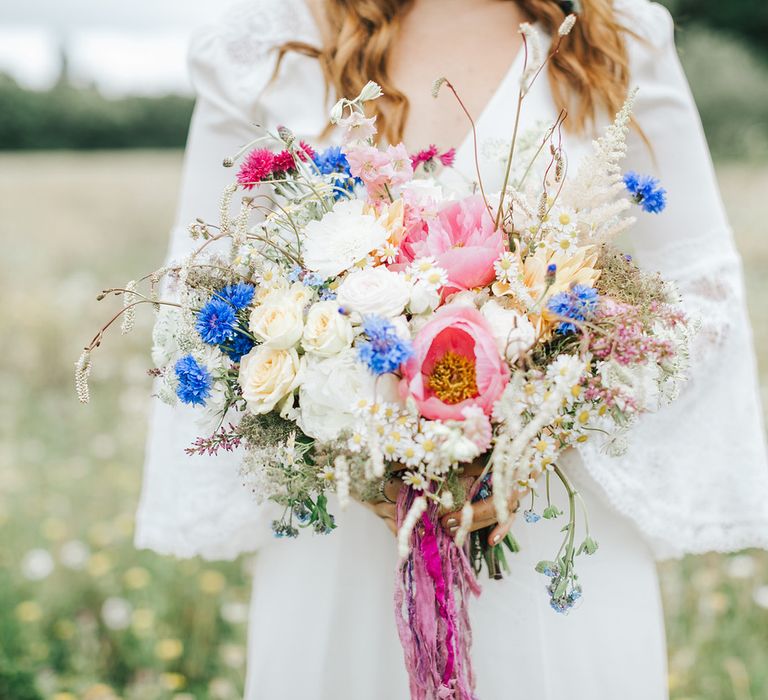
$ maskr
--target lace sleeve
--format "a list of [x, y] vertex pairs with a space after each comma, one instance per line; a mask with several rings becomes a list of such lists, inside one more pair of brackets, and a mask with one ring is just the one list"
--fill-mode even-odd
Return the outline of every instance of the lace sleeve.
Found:
[[[169, 260], [179, 260], [195, 246], [186, 229], [196, 217], [218, 221], [220, 195], [233, 177], [232, 171], [222, 167], [222, 161], [258, 135], [253, 123], [265, 124], [277, 118], [264, 94], [275, 70], [275, 48], [289, 38], [302, 37], [301, 0], [254, 0], [234, 6], [220, 24], [201, 31], [192, 42], [189, 61], [191, 77], [198, 96], [187, 145], [179, 204], [168, 255]], [[211, 559], [229, 559], [257, 548], [271, 535], [269, 525], [274, 509], [267, 505], [258, 507], [239, 476], [241, 453], [224, 453], [214, 457], [185, 455], [184, 450], [195, 438], [211, 429], [196, 424], [194, 412], [184, 406], [170, 407], [156, 400], [153, 409], [146, 451], [143, 488], [136, 522], [136, 545], [183, 557], [199, 555]], [[281, 82], [285, 91], [302, 92], [290, 77]]]
[[616, 0], [617, 13], [640, 37], [629, 41], [632, 81], [639, 89], [634, 115], [651, 148], [636, 133], [631, 138], [626, 168], [658, 176], [668, 191], [669, 204], [661, 215], [641, 214], [628, 242], [638, 264], [676, 282], [686, 311], [699, 328], [692, 347], [690, 377], [679, 400], [655, 414], [645, 416], [634, 429], [628, 454], [618, 459], [601, 454], [595, 445], [584, 446], [583, 460], [616, 508], [634, 520], [662, 557], [712, 550], [731, 550], [751, 546], [768, 546], [768, 469], [753, 346], [744, 295], [742, 271], [718, 188], [700, 120], [675, 50], [672, 18], [664, 8], [646, 0]]

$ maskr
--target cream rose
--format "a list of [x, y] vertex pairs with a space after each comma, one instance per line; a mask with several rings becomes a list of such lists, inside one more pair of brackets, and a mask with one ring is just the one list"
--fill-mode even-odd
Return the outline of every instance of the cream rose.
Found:
[[411, 286], [400, 274], [393, 272], [382, 266], [351, 272], [337, 289], [337, 304], [347, 310], [356, 312], [362, 316], [369, 315], [377, 315], [390, 318], [400, 315], [409, 301], [411, 293]]
[[313, 438], [325, 441], [334, 439], [345, 429], [352, 428], [358, 419], [352, 410], [354, 402], [360, 399], [398, 402], [397, 380], [376, 382], [376, 378], [358, 360], [356, 351], [351, 348], [329, 358], [323, 358], [308, 356], [299, 391], [299, 412], [297, 423], [304, 433]]
[[262, 345], [256, 347], [243, 357], [241, 361], [238, 380], [249, 409], [254, 413], [261, 414], [268, 413], [295, 388], [302, 363], [295, 349], [281, 350]]
[[536, 331], [534, 327], [526, 316], [513, 309], [507, 309], [494, 300], [488, 300], [480, 310], [491, 328], [500, 354], [509, 362], [513, 363], [524, 353], [528, 351], [536, 342]]
[[303, 306], [298, 304], [286, 295], [271, 297], [266, 303], [256, 306], [252, 311], [249, 318], [249, 329], [254, 336], [263, 341], [264, 345], [276, 349], [287, 349], [293, 347], [301, 338], [303, 331]]
[[309, 310], [304, 328], [302, 344], [307, 352], [326, 357], [335, 355], [351, 345], [353, 337], [353, 331], [350, 319], [339, 312], [339, 304], [334, 301], [322, 301], [313, 305]]

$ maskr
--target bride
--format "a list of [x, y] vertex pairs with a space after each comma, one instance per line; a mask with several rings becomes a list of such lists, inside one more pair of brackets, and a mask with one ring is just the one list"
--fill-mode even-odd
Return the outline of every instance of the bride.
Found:
[[[185, 226], [196, 217], [216, 218], [219, 194], [233, 175], [219, 164], [258, 134], [255, 124], [274, 129], [282, 123], [314, 145], [334, 140], [326, 115], [337, 96], [354, 96], [369, 78], [382, 84], [386, 96], [377, 102], [379, 134], [414, 151], [433, 143], [443, 150], [456, 146], [455, 176], [472, 178], [475, 166], [468, 122], [446, 90], [435, 101], [429, 91], [436, 76], [449, 76], [476, 122], [481, 145], [510, 137], [523, 62], [518, 24], [529, 20], [547, 40], [570, 10], [580, 14], [575, 28], [525, 101], [522, 129], [553, 123], [561, 107], [568, 109], [565, 149], [572, 169], [588, 150], [592, 135], [609, 121], [633, 86], [639, 88], [626, 168], [659, 176], [669, 193], [669, 208], [657, 218], [645, 214], [623, 245], [640, 265], [676, 280], [691, 315], [700, 319], [689, 384], [678, 402], [638, 424], [626, 454], [617, 460], [587, 446], [566, 456], [563, 464], [587, 501], [601, 554], [582, 563], [583, 604], [565, 618], [549, 610], [541, 577], [533, 571], [536, 553], [551, 550], [559, 537], [559, 526], [552, 522], [512, 524], [523, 550], [512, 560], [513, 574], [501, 581], [483, 581], [484, 592], [471, 608], [479, 698], [490, 700], [512, 697], [655, 700], [667, 698], [665, 637], [655, 560], [686, 554], [768, 545], [768, 479], [753, 356], [738, 258], [718, 192], [700, 122], [675, 51], [672, 21], [666, 10], [646, 0], [516, 0], [248, 0], [229, 10], [221, 23], [198, 34], [190, 50], [191, 75], [199, 97], [188, 142], [180, 207], [168, 255], [177, 259], [191, 248]], [[253, 585], [246, 697], [250, 700], [400, 700], [408, 697], [408, 684], [393, 618], [391, 597], [397, 550], [385, 522], [358, 503], [341, 514], [338, 530], [328, 537], [271, 538], [269, 507], [256, 507], [239, 481], [237, 454], [214, 460], [182, 453], [198, 432], [188, 411], [156, 404], [149, 441], [144, 490], [138, 518], [137, 545], [169, 554], [224, 559], [258, 549]], [[481, 168], [489, 188], [501, 185], [491, 148], [481, 148]], [[385, 502], [375, 509], [384, 521], [393, 515]]]

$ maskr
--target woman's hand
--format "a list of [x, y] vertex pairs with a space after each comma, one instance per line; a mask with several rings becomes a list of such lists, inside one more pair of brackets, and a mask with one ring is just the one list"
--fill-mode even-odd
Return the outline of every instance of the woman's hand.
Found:
[[[473, 516], [470, 532], [496, 525], [489, 534], [488, 542], [490, 546], [498, 545], [507, 534], [513, 525], [519, 505], [518, 497], [513, 497], [509, 504], [510, 517], [504, 524], [498, 524], [495, 507], [491, 499], [480, 500], [472, 504]], [[465, 468], [462, 480], [468, 493], [485, 468], [482, 464], [474, 463]], [[454, 511], [441, 516], [441, 523], [445, 530], [453, 536], [457, 533], [461, 520], [461, 511]]]
[[[403, 482], [397, 477], [392, 477], [384, 484], [383, 491], [384, 500], [374, 502], [364, 502], [364, 505], [381, 519], [395, 537], [397, 533], [396, 512], [396, 504]], [[474, 531], [497, 524], [495, 508], [491, 500], [483, 500], [472, 504], [473, 511], [473, 520], [469, 531]], [[500, 524], [490, 532], [488, 542], [492, 546], [501, 541], [509, 531], [515, 519], [515, 513], [518, 507], [518, 499], [513, 499], [510, 503], [510, 511], [512, 515], [506, 523]], [[445, 530], [452, 536], [456, 534], [461, 520], [461, 511], [446, 513], [441, 518], [441, 523]], [[465, 468], [462, 480], [465, 488], [468, 492], [483, 470], [483, 466], [474, 464]]]
[[381, 519], [394, 536], [397, 536], [396, 509], [396, 504], [403, 482], [397, 477], [391, 477], [384, 485], [382, 490], [383, 500], [375, 502], [363, 501], [364, 505]]
[[[497, 517], [494, 504], [489, 498], [472, 504], [473, 518], [470, 531], [476, 531], [490, 526], [497, 525], [490, 533], [488, 539], [489, 545], [493, 546], [501, 542], [511, 528], [516, 516], [515, 512], [518, 506], [517, 498], [510, 502], [510, 510], [511, 514], [506, 523], [497, 524]], [[441, 523], [446, 531], [453, 536], [457, 533], [461, 520], [461, 511], [445, 514], [441, 519]]]

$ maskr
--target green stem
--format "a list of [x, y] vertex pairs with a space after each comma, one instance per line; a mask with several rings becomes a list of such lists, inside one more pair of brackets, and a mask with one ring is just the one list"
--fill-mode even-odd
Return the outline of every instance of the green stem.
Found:
[[575, 501], [578, 493], [572, 486], [570, 482], [560, 468], [554, 464], [554, 471], [563, 484], [567, 492], [569, 501], [569, 516], [568, 535], [564, 542], [565, 546], [565, 554], [566, 568], [563, 575], [566, 579], [573, 564], [575, 545]]

